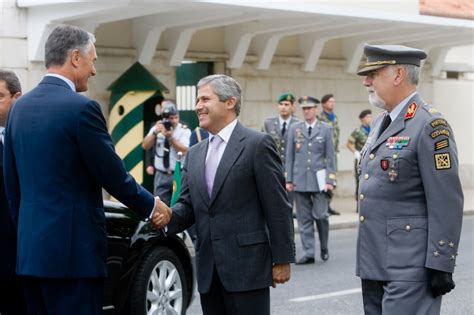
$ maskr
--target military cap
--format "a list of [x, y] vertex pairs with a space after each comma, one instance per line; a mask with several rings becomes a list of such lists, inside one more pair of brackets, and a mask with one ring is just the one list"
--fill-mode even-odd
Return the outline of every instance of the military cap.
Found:
[[367, 75], [369, 72], [386, 66], [398, 64], [408, 64], [420, 67], [421, 60], [426, 59], [427, 55], [423, 50], [400, 45], [372, 45], [366, 44], [364, 48], [364, 53], [367, 57], [367, 61], [362, 68], [358, 70], [357, 74], [363, 76]]
[[278, 99], [278, 103], [282, 102], [283, 101], [289, 101], [293, 103], [295, 100], [295, 99], [294, 95], [288, 92], [281, 94]]
[[303, 96], [298, 99], [298, 102], [302, 108], [307, 107], [316, 107], [320, 102], [317, 98], [310, 96]]
[[164, 101], [162, 113], [166, 115], [171, 116], [178, 115], [178, 112], [176, 106], [173, 102], [169, 101], [166, 101], [165, 103]]

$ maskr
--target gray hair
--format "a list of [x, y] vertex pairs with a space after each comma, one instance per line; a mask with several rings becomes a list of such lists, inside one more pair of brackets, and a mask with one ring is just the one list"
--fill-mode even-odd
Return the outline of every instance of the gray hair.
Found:
[[21, 85], [19, 80], [15, 73], [11, 71], [5, 70], [1, 70], [0, 68], [0, 81], [4, 81], [6, 83], [6, 87], [12, 96], [17, 93], [20, 92], [21, 94]]
[[414, 85], [418, 85], [420, 74], [420, 67], [419, 67], [415, 65], [407, 64], [402, 64], [398, 65], [392, 65], [390, 66], [392, 73], [395, 73], [396, 67], [400, 66], [404, 68], [406, 72], [406, 79], [408, 83]]
[[66, 62], [67, 56], [73, 49], [78, 49], [82, 55], [86, 55], [94, 42], [95, 44], [95, 37], [94, 35], [79, 27], [70, 25], [59, 25], [52, 31], [47, 40], [45, 46], [45, 64], [46, 68], [53, 66], [62, 66]]
[[229, 76], [220, 74], [216, 74], [214, 75], [210, 75], [203, 78], [199, 81], [197, 85], [198, 89], [206, 85], [211, 85], [214, 90], [214, 92], [218, 97], [221, 102], [227, 101], [231, 96], [236, 98], [235, 112], [238, 117], [240, 112], [241, 102], [241, 88], [239, 84], [236, 80]]

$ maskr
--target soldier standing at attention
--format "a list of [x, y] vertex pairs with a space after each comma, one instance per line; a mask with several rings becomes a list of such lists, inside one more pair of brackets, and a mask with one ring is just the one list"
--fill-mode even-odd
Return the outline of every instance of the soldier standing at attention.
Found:
[[[276, 143], [279, 154], [284, 168], [285, 164], [285, 160], [288, 136], [288, 131], [291, 125], [301, 121], [292, 115], [295, 111], [295, 97], [290, 93], [284, 93], [278, 98], [279, 117], [267, 118], [264, 123], [264, 132], [265, 132], [271, 135]], [[288, 192], [290, 203], [293, 207], [293, 192]]]
[[459, 246], [463, 212], [463, 194], [458, 174], [458, 157], [456, 144], [451, 127], [438, 111], [423, 100], [417, 91], [421, 60], [427, 58], [424, 51], [400, 45], [366, 45], [364, 51], [368, 61], [357, 73], [365, 77], [363, 83], [368, 91], [370, 104], [386, 110], [375, 119], [367, 141], [361, 152], [359, 198], [360, 223], [358, 233], [356, 271], [362, 282], [362, 291], [365, 314], [440, 314], [441, 296], [452, 290], [455, 286], [452, 278]]
[[[333, 130], [333, 139], [335, 155], [335, 169], [337, 172], [337, 159], [339, 152], [339, 140], [340, 130], [337, 116], [334, 112], [334, 109], [336, 102], [335, 98], [333, 94], [327, 94], [322, 97], [321, 101], [323, 110], [319, 118], [320, 121], [325, 122], [331, 125]], [[329, 194], [329, 207], [328, 211], [329, 215], [340, 215], [340, 213], [331, 207], [330, 203], [332, 199], [332, 191]]]
[[313, 97], [307, 96], [299, 99], [299, 103], [302, 108], [305, 121], [296, 123], [290, 128], [289, 134], [285, 168], [287, 173], [286, 184], [287, 191], [294, 192], [298, 224], [304, 252], [304, 256], [298, 260], [296, 264], [307, 264], [315, 262], [315, 245], [314, 220], [316, 222], [320, 243], [320, 256], [323, 261], [329, 260], [328, 245], [329, 223], [328, 216], [328, 193], [334, 189], [336, 183], [332, 126], [317, 119], [317, 105], [320, 101]]
[[354, 168], [356, 184], [355, 199], [358, 200], [358, 187], [359, 183], [357, 171], [357, 167], [361, 157], [360, 153], [365, 143], [370, 132], [370, 125], [372, 121], [372, 112], [370, 109], [366, 109], [359, 114], [359, 118], [361, 122], [360, 127], [354, 130], [351, 134], [349, 138], [346, 146], [354, 155]]

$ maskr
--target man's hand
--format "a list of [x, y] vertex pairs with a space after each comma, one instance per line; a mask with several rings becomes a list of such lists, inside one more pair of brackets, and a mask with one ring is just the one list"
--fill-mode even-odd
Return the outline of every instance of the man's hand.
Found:
[[146, 169], [146, 173], [149, 175], [154, 175], [154, 172], [155, 170], [153, 166], [148, 166]]
[[455, 288], [455, 284], [452, 278], [452, 273], [442, 271], [433, 269], [429, 269], [430, 271], [430, 278], [429, 282], [434, 299], [438, 296], [443, 295], [449, 292]]
[[160, 229], [167, 225], [170, 222], [172, 213], [171, 209], [157, 197], [155, 197], [155, 207], [153, 211], [153, 214], [151, 219], [154, 226], [158, 229]]
[[326, 191], [332, 191], [334, 188], [334, 186], [330, 184], [327, 184], [325, 185]]
[[357, 161], [359, 161], [361, 157], [361, 155], [359, 151], [355, 150], [354, 152], [354, 156]]
[[276, 284], [281, 283], [279, 284], [287, 282], [290, 278], [291, 274], [291, 268], [289, 263], [284, 263], [286, 264], [275, 264], [272, 268], [272, 272], [273, 282], [272, 287], [276, 289]]
[[286, 189], [288, 192], [292, 192], [294, 188], [294, 185], [291, 183], [286, 183]]

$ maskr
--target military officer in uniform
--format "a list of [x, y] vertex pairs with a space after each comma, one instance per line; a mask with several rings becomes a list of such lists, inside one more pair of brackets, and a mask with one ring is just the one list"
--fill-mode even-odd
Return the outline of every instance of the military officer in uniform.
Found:
[[178, 153], [186, 154], [189, 147], [189, 143], [191, 132], [187, 126], [183, 125], [179, 122], [179, 114], [174, 104], [169, 101], [163, 102], [162, 116], [166, 118], [156, 122], [151, 128], [147, 135], [144, 139], [141, 147], [146, 150], [151, 150], [155, 144], [154, 153], [154, 166], [156, 170], [154, 180], [154, 194], [160, 197], [164, 203], [169, 204], [171, 200], [173, 183], [173, 174], [178, 157]]
[[421, 60], [427, 58], [424, 51], [400, 45], [366, 45], [364, 49], [368, 61], [357, 73], [365, 77], [363, 83], [368, 90], [370, 104], [386, 110], [375, 119], [367, 141], [361, 153], [359, 196], [359, 224], [357, 247], [357, 274], [361, 279], [365, 314], [440, 314], [441, 297], [455, 287], [452, 277], [457, 257], [463, 216], [463, 194], [458, 173], [458, 154], [452, 128], [439, 112], [424, 101], [417, 91]]
[[[283, 93], [278, 99], [279, 117], [267, 118], [264, 123], [264, 131], [272, 136], [276, 143], [279, 154], [284, 168], [285, 164], [285, 160], [288, 136], [288, 131], [291, 125], [300, 121], [299, 119], [293, 116], [295, 109], [295, 97], [290, 93]], [[288, 192], [289, 199], [292, 206], [293, 204], [293, 192]]]
[[[339, 152], [339, 144], [340, 130], [338, 118], [336, 114], [334, 113], [334, 109], [336, 102], [335, 98], [333, 94], [327, 94], [322, 97], [321, 101], [322, 105], [322, 111], [318, 118], [320, 120], [329, 124], [333, 127], [333, 139], [335, 155], [335, 168], [337, 172], [337, 159]], [[328, 194], [330, 198], [329, 201], [329, 215], [340, 215], [340, 213], [331, 207], [332, 192]]]
[[355, 129], [351, 134], [348, 140], [346, 145], [349, 150], [354, 154], [354, 168], [356, 184], [355, 197], [358, 201], [358, 187], [359, 183], [358, 178], [357, 169], [360, 158], [361, 157], [360, 152], [365, 144], [365, 143], [370, 132], [370, 125], [372, 121], [372, 112], [370, 109], [366, 109], [359, 114], [359, 118], [361, 123], [360, 127]]
[[286, 180], [287, 191], [294, 191], [297, 218], [304, 254], [296, 263], [303, 264], [315, 263], [315, 245], [314, 220], [316, 222], [320, 243], [320, 257], [324, 262], [329, 258], [328, 245], [329, 224], [328, 217], [328, 193], [333, 190], [336, 184], [334, 148], [332, 126], [317, 119], [317, 105], [320, 101], [313, 97], [307, 96], [299, 99], [305, 121], [296, 123], [289, 130], [287, 151], [285, 167], [287, 175]]

